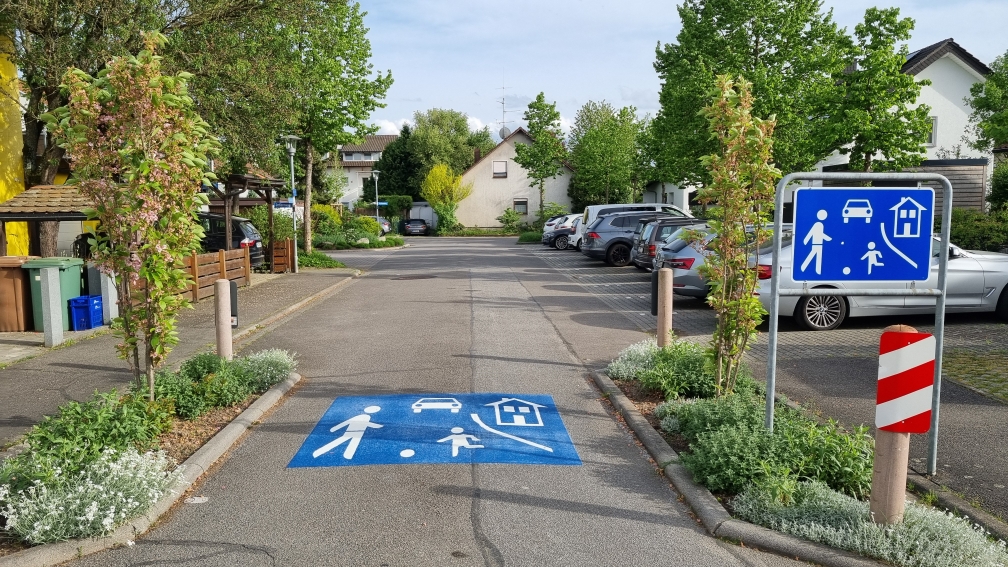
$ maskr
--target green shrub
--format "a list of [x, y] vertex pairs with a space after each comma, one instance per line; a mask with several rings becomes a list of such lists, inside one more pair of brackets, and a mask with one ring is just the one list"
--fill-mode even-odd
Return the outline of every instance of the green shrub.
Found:
[[337, 234], [341, 230], [342, 220], [340, 214], [333, 206], [329, 205], [313, 204], [311, 208], [312, 214], [312, 227], [313, 233], [331, 235]]
[[244, 365], [233, 364], [227, 364], [215, 373], [205, 377], [199, 386], [205, 397], [207, 405], [211, 407], [228, 407], [242, 403], [252, 392], [249, 374]]
[[[965, 249], [970, 250], [998, 251], [1008, 245], [1008, 210], [999, 210], [988, 213], [969, 209], [953, 208], [952, 213], [952, 218], [950, 238], [951, 242]], [[941, 222], [936, 222], [937, 227]]]
[[654, 364], [655, 355], [658, 350], [656, 339], [649, 338], [629, 346], [622, 350], [617, 357], [607, 367], [605, 371], [610, 378], [621, 380], [636, 380], [641, 372], [651, 368]]
[[992, 542], [981, 527], [973, 525], [969, 519], [913, 503], [908, 503], [902, 524], [883, 525], [872, 522], [868, 504], [832, 490], [821, 482], [798, 482], [793, 491], [790, 503], [782, 502], [774, 486], [756, 482], [732, 501], [735, 515], [745, 520], [806, 539], [883, 560], [899, 566], [920, 567], [1001, 566], [1008, 564], [1004, 542]]
[[522, 232], [519, 236], [518, 243], [541, 243], [542, 239], [542, 232], [532, 231]]
[[1000, 210], [1008, 207], [1008, 161], [1001, 161], [993, 169], [991, 180], [991, 189], [988, 200], [993, 210]]
[[356, 231], [365, 233], [368, 235], [378, 236], [381, 232], [381, 228], [378, 222], [373, 217], [363, 216], [354, 216], [350, 218], [350, 220], [344, 222], [344, 229], [350, 232]]
[[298, 266], [310, 268], [340, 268], [345, 267], [345, 264], [331, 258], [324, 253], [316, 250], [310, 253], [305, 252], [302, 250], [298, 252]]
[[270, 349], [255, 353], [234, 362], [242, 368], [242, 372], [245, 376], [250, 390], [254, 393], [261, 393], [278, 383], [286, 380], [296, 367], [296, 363], [292, 355], [280, 349]]
[[207, 352], [198, 354], [182, 363], [180, 370], [181, 375], [192, 382], [199, 382], [205, 377], [218, 371], [223, 367], [226, 361], [215, 353], [211, 352]]
[[679, 397], [699, 397], [704, 398], [713, 397], [716, 393], [713, 363], [706, 348], [699, 344], [688, 341], [674, 340], [662, 348], [655, 351], [650, 367], [640, 371], [638, 378], [643, 387], [663, 393], [666, 399], [673, 399]]
[[173, 404], [175, 413], [178, 417], [188, 420], [192, 420], [203, 414], [207, 409], [205, 396], [201, 388], [197, 387], [198, 382], [195, 382], [181, 373], [161, 373], [155, 382], [156, 386], [155, 395], [157, 399], [170, 399]]
[[[270, 242], [269, 224], [268, 221], [269, 210], [267, 205], [259, 205], [249, 210], [247, 214], [249, 219], [263, 238], [263, 244], [267, 246]], [[275, 240], [278, 242], [294, 238], [294, 233], [292, 219], [288, 214], [280, 213], [274, 214], [274, 226]]]
[[504, 231], [510, 233], [517, 233], [521, 222], [521, 216], [518, 212], [511, 208], [509, 208], [504, 211], [502, 215], [496, 218], [497, 221], [501, 223]]

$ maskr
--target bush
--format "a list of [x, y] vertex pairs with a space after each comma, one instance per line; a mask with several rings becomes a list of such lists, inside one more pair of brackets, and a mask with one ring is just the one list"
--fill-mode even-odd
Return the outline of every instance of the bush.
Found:
[[991, 205], [992, 210], [1001, 210], [1008, 207], [1008, 161], [1002, 161], [993, 168], [991, 180], [991, 190], [987, 200]]
[[[967, 250], [999, 251], [1008, 244], [1008, 210], [999, 210], [988, 213], [969, 209], [953, 208], [952, 213], [951, 232], [950, 237], [951, 242]], [[935, 225], [941, 225], [937, 221]]]
[[235, 364], [242, 367], [242, 371], [245, 375], [250, 389], [255, 393], [260, 393], [264, 392], [274, 385], [287, 379], [296, 368], [296, 363], [292, 355], [286, 351], [279, 349], [269, 349], [252, 354], [235, 362]]
[[362, 232], [368, 235], [378, 236], [381, 232], [381, 228], [378, 222], [373, 217], [363, 216], [352, 216], [349, 220], [344, 222], [344, 229], [349, 232], [356, 231]]
[[914, 503], [907, 503], [903, 523], [886, 526], [872, 523], [868, 504], [832, 490], [821, 482], [797, 482], [789, 504], [783, 503], [772, 486], [761, 483], [750, 486], [732, 502], [735, 515], [743, 519], [775, 530], [907, 567], [1002, 566], [1008, 564], [1004, 542], [991, 542], [982, 527], [973, 525], [968, 519]]
[[198, 382], [208, 375], [217, 372], [225, 365], [226, 361], [213, 352], [199, 353], [181, 364], [180, 370], [180, 374], [192, 382]]
[[182, 467], [171, 470], [175, 463], [163, 453], [140, 454], [136, 449], [129, 448], [124, 450], [106, 449], [94, 460], [77, 472], [58, 470], [50, 482], [36, 484], [17, 491], [9, 484], [0, 484], [0, 512], [7, 521], [4, 529], [27, 543], [37, 544], [106, 535], [127, 521], [145, 512], [181, 481]]
[[[269, 224], [268, 221], [269, 210], [267, 205], [259, 205], [249, 210], [247, 214], [249, 219], [263, 238], [263, 244], [266, 245], [270, 244]], [[286, 240], [293, 239], [294, 233], [292, 221], [288, 214], [280, 213], [274, 214], [274, 225], [275, 241], [280, 242]]]
[[522, 232], [519, 236], [518, 243], [541, 243], [542, 239], [542, 232], [532, 231]]
[[298, 266], [310, 268], [340, 268], [345, 267], [345, 264], [331, 258], [322, 252], [316, 250], [310, 253], [305, 252], [302, 250], [298, 252]]
[[684, 396], [708, 398], [717, 394], [716, 390], [713, 361], [706, 348], [699, 344], [688, 341], [674, 340], [662, 348], [655, 351], [650, 366], [641, 370], [637, 376], [643, 387], [663, 393], [666, 399], [672, 399]]
[[610, 378], [621, 380], [636, 380], [641, 372], [652, 367], [654, 363], [654, 357], [658, 349], [656, 339], [650, 338], [628, 346], [607, 366], [605, 372]]
[[504, 231], [511, 233], [517, 233], [519, 230], [519, 226], [521, 223], [521, 216], [518, 212], [511, 208], [509, 208], [504, 211], [502, 215], [496, 218], [497, 221], [501, 223]]
[[201, 389], [197, 387], [198, 382], [194, 381], [180, 373], [163, 373], [157, 377], [155, 394], [157, 399], [168, 399], [172, 400], [175, 414], [182, 419], [192, 420], [203, 414], [207, 408], [205, 396]]
[[331, 235], [336, 234], [340, 231], [342, 223], [341, 215], [337, 209], [330, 205], [313, 204], [311, 208], [312, 214], [312, 227], [313, 233]]
[[243, 366], [231, 363], [226, 365], [216, 372], [205, 377], [198, 387], [202, 390], [208, 407], [228, 407], [236, 405], [244, 401], [252, 392], [249, 374]]

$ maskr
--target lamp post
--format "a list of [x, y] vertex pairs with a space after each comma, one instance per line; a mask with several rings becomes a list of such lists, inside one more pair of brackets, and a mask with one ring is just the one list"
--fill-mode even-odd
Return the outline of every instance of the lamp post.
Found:
[[298, 273], [297, 227], [296, 218], [296, 191], [294, 173], [294, 163], [293, 158], [296, 151], [296, 143], [301, 139], [294, 135], [289, 135], [281, 137], [285, 143], [287, 152], [289, 156], [290, 168], [290, 176], [293, 202], [292, 203], [292, 215], [294, 235], [294, 241], [293, 252], [294, 254], [292, 268], [293, 273]]
[[379, 228], [380, 226], [379, 216], [378, 193], [378, 177], [381, 172], [378, 170], [371, 170], [372, 176], [375, 181], [375, 201], [376, 213], [375, 218], [376, 222], [379, 222]]

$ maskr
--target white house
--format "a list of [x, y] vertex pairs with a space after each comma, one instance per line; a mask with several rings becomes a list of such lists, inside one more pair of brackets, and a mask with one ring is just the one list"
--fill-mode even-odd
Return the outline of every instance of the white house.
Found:
[[[461, 175], [463, 184], [472, 183], [472, 194], [459, 203], [456, 217], [461, 224], [468, 227], [498, 227], [502, 224], [496, 219], [507, 209], [513, 209], [522, 214], [524, 222], [533, 220], [539, 207], [539, 190], [532, 186], [525, 170], [514, 161], [516, 144], [532, 144], [532, 137], [522, 128], [518, 128], [488, 153], [480, 158]], [[545, 180], [545, 203], [554, 202], [570, 209], [571, 200], [567, 192], [572, 172], [568, 166], [564, 165], [559, 176]]]
[[[347, 176], [347, 184], [340, 202], [349, 207], [360, 198], [364, 179], [370, 177], [376, 163], [380, 158], [385, 148], [399, 136], [397, 135], [366, 135], [362, 144], [350, 144], [341, 146], [338, 150], [340, 159], [340, 163]], [[379, 173], [379, 191], [381, 191], [381, 182]]]

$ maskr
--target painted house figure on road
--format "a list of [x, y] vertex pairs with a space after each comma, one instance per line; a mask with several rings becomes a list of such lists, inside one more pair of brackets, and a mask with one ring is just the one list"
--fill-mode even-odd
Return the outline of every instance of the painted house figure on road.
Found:
[[542, 405], [515, 398], [506, 398], [499, 401], [485, 405], [494, 407], [496, 414], [496, 419], [497, 425], [532, 426], [544, 426], [539, 409], [543, 407]]
[[894, 237], [911, 238], [918, 238], [920, 234], [921, 211], [926, 210], [926, 207], [920, 204], [910, 197], [903, 197], [900, 202], [891, 208], [890, 210], [894, 211]]

